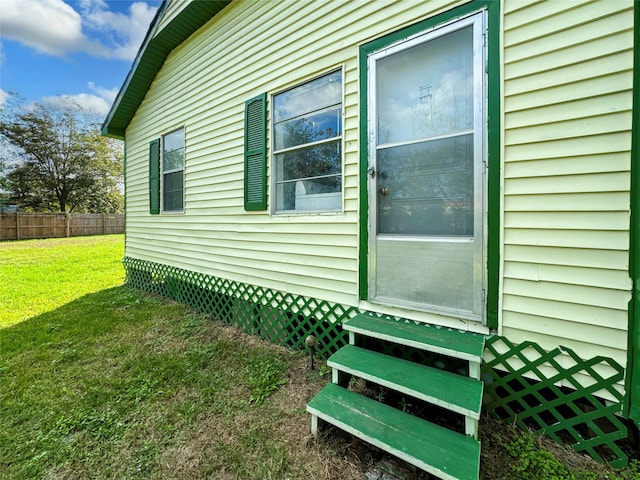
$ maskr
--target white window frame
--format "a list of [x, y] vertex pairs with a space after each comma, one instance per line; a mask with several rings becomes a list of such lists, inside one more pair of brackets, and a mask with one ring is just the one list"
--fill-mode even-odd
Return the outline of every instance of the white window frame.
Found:
[[[303, 215], [325, 213], [342, 213], [344, 203], [344, 119], [345, 99], [344, 76], [344, 67], [330, 69], [271, 95], [270, 101], [271, 109], [270, 115], [271, 145], [271, 163], [272, 169], [271, 182], [272, 214], [279, 215]], [[276, 127], [274, 107], [276, 98], [280, 95], [315, 81], [323, 77], [340, 72], [340, 85], [341, 89], [340, 100], [340, 134], [329, 138], [296, 145], [288, 148], [276, 149]], [[302, 177], [296, 183], [296, 195], [300, 194], [310, 207], [316, 206], [317, 208], [296, 209], [279, 209], [279, 193], [280, 185], [291, 181], [278, 181], [278, 170], [280, 166], [277, 159], [277, 155], [307, 148], [333, 143], [338, 144], [340, 149], [340, 173], [314, 177]], [[302, 183], [305, 178], [309, 179], [340, 176], [340, 191], [327, 194], [307, 194]], [[325, 208], [317, 207], [323, 203], [328, 203], [332, 206]], [[337, 104], [333, 103], [322, 107], [328, 109]], [[308, 113], [321, 112], [322, 108]]]
[[[185, 127], [183, 126], [174, 129], [166, 133], [161, 136], [160, 157], [161, 198], [162, 213], [175, 214], [184, 213], [185, 209], [185, 175], [186, 153], [186, 136]], [[182, 209], [167, 210], [165, 203], [165, 176], [171, 174], [177, 173], [182, 171]], [[176, 168], [168, 170], [165, 170], [164, 159], [166, 153], [170, 153], [178, 150], [182, 150], [182, 164], [181, 168]], [[165, 149], [165, 140], [168, 136], [176, 133], [182, 131], [182, 146], [174, 149], [167, 152]]]

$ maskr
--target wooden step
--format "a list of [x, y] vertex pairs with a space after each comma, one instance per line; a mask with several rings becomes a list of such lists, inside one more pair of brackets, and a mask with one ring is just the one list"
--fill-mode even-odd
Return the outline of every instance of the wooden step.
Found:
[[343, 322], [343, 329], [350, 331], [350, 343], [354, 344], [352, 334], [358, 334], [441, 354], [480, 364], [484, 348], [484, 335], [424, 324], [417, 324], [411, 321], [397, 321], [380, 318], [370, 314], [360, 314]]
[[353, 346], [347, 345], [329, 358], [327, 365], [340, 371], [345, 372], [405, 394], [409, 395], [477, 420], [479, 420], [482, 402], [483, 383], [477, 380], [445, 371]]
[[479, 475], [480, 453], [480, 443], [474, 439], [426, 421], [333, 384], [328, 384], [307, 404], [307, 411], [313, 415], [313, 423], [319, 418], [338, 427], [367, 442], [443, 479], [454, 480], [477, 480]]

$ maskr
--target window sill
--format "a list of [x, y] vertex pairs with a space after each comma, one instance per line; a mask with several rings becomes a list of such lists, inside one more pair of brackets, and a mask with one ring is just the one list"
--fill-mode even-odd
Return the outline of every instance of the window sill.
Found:
[[279, 217], [290, 217], [313, 216], [328, 216], [343, 215], [344, 211], [341, 209], [339, 210], [334, 210], [312, 211], [297, 211], [293, 210], [279, 211], [272, 212], [272, 216]]

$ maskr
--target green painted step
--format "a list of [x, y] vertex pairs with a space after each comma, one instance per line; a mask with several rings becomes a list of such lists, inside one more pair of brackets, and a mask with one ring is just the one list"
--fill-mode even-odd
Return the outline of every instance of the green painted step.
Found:
[[482, 402], [483, 383], [477, 380], [372, 351], [349, 345], [342, 348], [328, 359], [327, 365], [333, 368], [379, 384], [397, 391], [445, 408], [449, 410], [479, 420]]
[[368, 314], [360, 314], [343, 322], [343, 329], [359, 334], [420, 349], [442, 354], [476, 363], [480, 362], [483, 354], [485, 337], [482, 335], [448, 328], [416, 323], [409, 321], [399, 321], [384, 319]]
[[307, 411], [313, 415], [346, 431], [361, 439], [443, 479], [450, 480], [477, 480], [479, 476], [480, 454], [480, 443], [472, 438], [434, 424], [343, 388], [335, 384], [328, 384], [307, 404]]

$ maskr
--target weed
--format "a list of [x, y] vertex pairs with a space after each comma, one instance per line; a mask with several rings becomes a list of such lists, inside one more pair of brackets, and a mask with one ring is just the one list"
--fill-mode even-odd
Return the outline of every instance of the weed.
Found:
[[199, 332], [203, 330], [206, 320], [203, 316], [197, 315], [190, 315], [185, 318], [181, 324], [180, 332], [179, 333], [183, 338], [187, 338], [194, 334]]
[[147, 478], [151, 472], [155, 464], [158, 453], [158, 448], [156, 444], [150, 441], [145, 441], [143, 444], [141, 449], [135, 454], [135, 465], [133, 469], [136, 473], [131, 477], [136, 478]]
[[637, 480], [640, 476], [640, 461], [633, 459], [627, 468], [615, 471], [608, 471], [602, 474], [594, 471], [579, 469], [571, 469], [567, 467], [549, 451], [540, 444], [540, 438], [530, 431], [519, 433], [514, 440], [508, 443], [502, 443], [502, 447], [508, 456], [512, 458], [511, 469], [512, 477], [521, 480], [553, 479], [558, 480], [597, 480], [601, 479], [612, 480]]
[[322, 363], [320, 366], [320, 368], [319, 373], [321, 377], [323, 377], [332, 373], [332, 368], [328, 366], [327, 365], [326, 363]]
[[283, 362], [273, 357], [253, 362], [246, 367], [246, 372], [249, 378], [249, 383], [252, 388], [252, 393], [250, 398], [250, 402], [258, 404], [262, 404], [269, 396], [281, 386], [287, 383], [283, 376], [286, 366]]
[[83, 415], [78, 423], [78, 427], [91, 436], [99, 440], [104, 440], [118, 438], [124, 433], [125, 425], [117, 411], [108, 408], [102, 411], [96, 411]]
[[515, 477], [521, 480], [535, 480], [546, 478], [560, 480], [577, 480], [577, 477], [559, 462], [551, 453], [537, 445], [535, 435], [531, 432], [525, 432], [510, 443], [504, 445], [505, 450], [514, 460], [511, 467]]
[[186, 353], [190, 370], [195, 371], [204, 369], [208, 367], [212, 364], [212, 360], [217, 353], [217, 345], [209, 343], [210, 344], [194, 343]]
[[192, 424], [200, 412], [198, 405], [194, 401], [188, 400], [181, 403], [181, 404], [176, 407], [176, 411], [184, 420], [188, 424]]
[[399, 402], [399, 405], [404, 412], [408, 412], [409, 410], [413, 405], [407, 401], [405, 397], [403, 396]]
[[157, 387], [160, 382], [156, 379], [150, 378], [144, 375], [140, 375], [132, 380], [125, 390], [125, 397], [126, 397], [132, 400], [136, 403], [143, 401], [152, 395], [161, 393]]
[[375, 399], [379, 402], [384, 403], [387, 395], [388, 390], [384, 387], [379, 387], [379, 389], [375, 395], [374, 394]]

